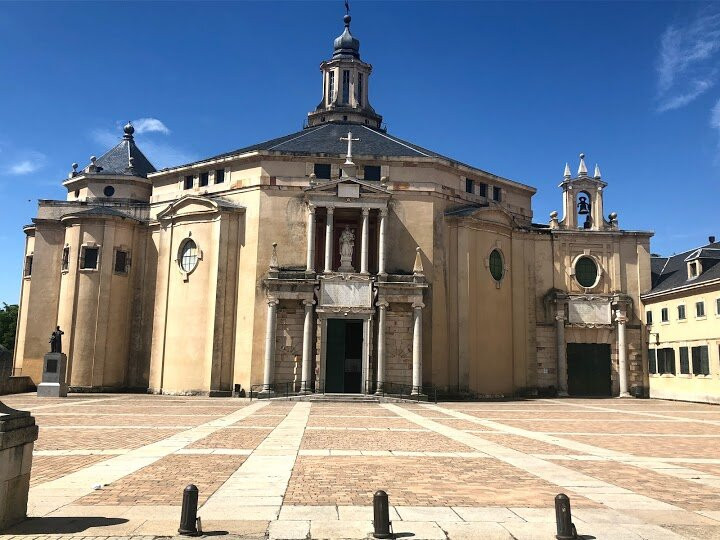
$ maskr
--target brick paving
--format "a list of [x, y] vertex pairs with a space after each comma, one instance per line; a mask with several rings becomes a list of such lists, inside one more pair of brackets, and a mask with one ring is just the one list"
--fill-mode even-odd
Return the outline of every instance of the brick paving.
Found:
[[35, 485], [51, 481], [83, 468], [110, 458], [112, 456], [94, 455], [73, 455], [69, 456], [34, 456], [32, 466], [31, 485]]
[[[423, 404], [409, 403], [396, 407], [365, 403], [309, 403], [309, 416], [297, 415], [297, 402], [279, 401], [259, 403], [241, 399], [142, 395], [83, 394], [63, 399], [42, 399], [26, 394], [1, 398], [7, 405], [34, 410], [40, 430], [31, 476], [30, 515], [38, 518], [42, 535], [50, 532], [39, 516], [108, 516], [124, 516], [118, 525], [94, 523], [79, 533], [86, 537], [176, 534], [182, 490], [190, 482], [200, 487], [200, 516], [205, 503], [224, 490], [232, 508], [218, 529], [264, 537], [274, 520], [293, 520], [342, 519], [343, 514], [366, 520], [370, 514], [342, 509], [371, 505], [373, 491], [386, 488], [394, 506], [416, 508], [399, 520], [424, 520], [441, 533], [440, 519], [472, 520], [473, 512], [499, 524], [507, 514], [520, 523], [518, 530], [506, 525], [516, 539], [538, 537], [537, 516], [553, 521], [552, 499], [558, 492], [568, 492], [588, 534], [602, 538], [608, 526], [587, 529], [587, 511], [611, 523], [621, 538], [661, 538], [671, 530], [683, 538], [720, 538], [720, 406], [645, 400], [540, 400]], [[285, 442], [281, 424], [292, 410], [301, 423], [293, 443]], [[97, 475], [111, 469], [114, 478], [98, 491], [91, 489]], [[550, 444], [553, 438], [592, 445], [596, 450]], [[601, 448], [624, 453], [613, 460], [597, 460]], [[287, 466], [284, 484], [278, 486], [278, 470]], [[276, 503], [282, 512], [263, 511]], [[471, 416], [464, 419], [451, 416], [454, 411]], [[698, 477], [687, 478], [687, 469], [697, 471]], [[59, 503], [52, 502], [59, 494], [68, 498]], [[632, 462], [642, 456], [647, 462]]]
[[[517, 506], [535, 507], [545, 505], [557, 494], [557, 487], [494, 459], [463, 459], [428, 457], [379, 457], [332, 456], [328, 457], [298, 457], [286, 494], [285, 504], [314, 505], [368, 505], [379, 485], [385, 489], [394, 505], [419, 506]], [[579, 506], [598, 506], [591, 501], [580, 497], [572, 501]]]
[[199, 504], [204, 503], [245, 460], [245, 456], [224, 455], [220, 456], [204, 455], [170, 455], [112, 484], [79, 499], [75, 504], [82, 505], [112, 505], [121, 506], [136, 505], [143, 506], [166, 505], [181, 505], [183, 489], [190, 484], [195, 484], [199, 491]]

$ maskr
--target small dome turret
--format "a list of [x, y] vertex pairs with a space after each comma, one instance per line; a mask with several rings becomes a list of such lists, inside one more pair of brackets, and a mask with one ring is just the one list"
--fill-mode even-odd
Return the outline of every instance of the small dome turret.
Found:
[[351, 16], [347, 13], [344, 18], [345, 27], [343, 33], [334, 40], [334, 50], [333, 59], [350, 56], [359, 59], [359, 49], [360, 45], [359, 40], [353, 37], [350, 32], [350, 28]]

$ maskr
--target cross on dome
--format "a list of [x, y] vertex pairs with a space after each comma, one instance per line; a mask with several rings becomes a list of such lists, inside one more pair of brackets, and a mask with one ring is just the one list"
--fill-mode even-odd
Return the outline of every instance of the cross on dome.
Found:
[[348, 131], [347, 137], [341, 137], [339, 140], [348, 142], [347, 152], [345, 165], [354, 165], [352, 158], [352, 142], [361, 140], [358, 138], [352, 138], [352, 132]]

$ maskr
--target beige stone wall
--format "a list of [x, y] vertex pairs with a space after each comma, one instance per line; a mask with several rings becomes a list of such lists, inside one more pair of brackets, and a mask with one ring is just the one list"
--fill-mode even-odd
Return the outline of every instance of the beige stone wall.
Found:
[[407, 304], [390, 304], [386, 313], [386, 359], [385, 382], [408, 385], [412, 384], [412, 357], [413, 335], [413, 317], [412, 308]]
[[[275, 358], [275, 381], [279, 383], [292, 382], [296, 375], [298, 386], [302, 379], [302, 358], [304, 315], [304, 307], [296, 301], [282, 301], [278, 307]], [[294, 372], [297, 359], [297, 373]]]
[[557, 387], [557, 340], [556, 329], [553, 325], [547, 324], [543, 324], [536, 327], [537, 374], [537, 387], [542, 388]]

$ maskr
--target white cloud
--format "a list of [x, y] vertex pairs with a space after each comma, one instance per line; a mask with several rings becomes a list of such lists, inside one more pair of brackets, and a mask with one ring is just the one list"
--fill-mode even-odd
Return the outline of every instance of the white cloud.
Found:
[[12, 153], [15, 154], [14, 159], [5, 161], [2, 167], [3, 172], [8, 175], [16, 175], [16, 176], [29, 174], [37, 171], [44, 167], [46, 160], [46, 156], [40, 152], [32, 151], [20, 151]]
[[165, 143], [158, 143], [153, 141], [144, 140], [137, 141], [139, 147], [148, 158], [153, 165], [158, 169], [190, 163], [198, 160], [198, 155], [191, 153]]
[[720, 11], [715, 5], [701, 8], [693, 19], [686, 23], [669, 26], [662, 36], [657, 68], [658, 78], [657, 84], [658, 110], [661, 112], [685, 106], [714, 86], [717, 82], [720, 47]]
[[155, 132], [162, 133], [168, 135], [170, 131], [161, 120], [154, 118], [140, 118], [132, 121], [136, 134]]
[[711, 114], [710, 125], [714, 128], [720, 130], [720, 100], [718, 100], [712, 110]]
[[100, 145], [102, 152], [108, 149], [117, 145], [120, 140], [120, 135], [111, 131], [107, 129], [95, 129], [90, 132], [90, 135], [93, 140]]

